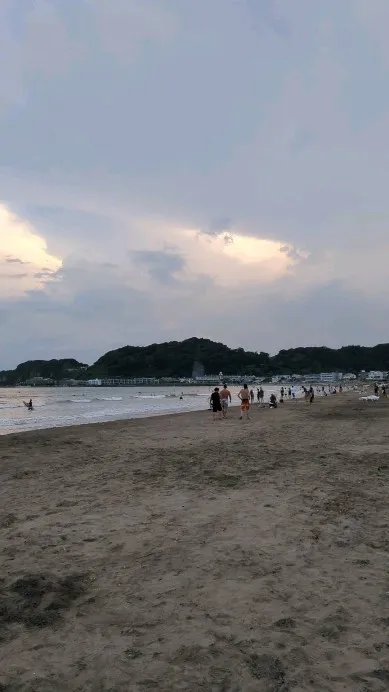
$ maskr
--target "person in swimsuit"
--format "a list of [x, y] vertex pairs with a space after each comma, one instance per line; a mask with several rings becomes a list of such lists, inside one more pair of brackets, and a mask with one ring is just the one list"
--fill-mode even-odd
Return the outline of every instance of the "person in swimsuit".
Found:
[[228, 406], [231, 401], [231, 394], [228, 388], [227, 389], [227, 384], [224, 384], [222, 389], [220, 393], [220, 396], [222, 411], [223, 418], [226, 419], [227, 417]]
[[219, 389], [220, 388], [216, 387], [215, 388], [211, 395], [210, 399], [210, 403], [212, 408], [213, 414], [213, 421], [215, 421], [217, 417], [221, 419], [222, 408]]
[[249, 415], [250, 401], [250, 393], [248, 387], [249, 386], [245, 383], [242, 388], [238, 394], [238, 397], [241, 401], [241, 412], [240, 419], [241, 421], [243, 417], [243, 413], [245, 413], [248, 420], [250, 419]]

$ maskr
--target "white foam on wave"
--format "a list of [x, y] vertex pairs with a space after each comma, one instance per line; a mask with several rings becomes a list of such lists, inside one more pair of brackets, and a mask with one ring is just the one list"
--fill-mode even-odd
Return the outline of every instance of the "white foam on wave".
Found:
[[134, 395], [133, 398], [138, 399], [164, 399], [167, 397], [171, 396], [172, 395], [159, 394], [153, 395], [155, 394], [147, 394], [143, 395], [141, 394], [139, 395]]

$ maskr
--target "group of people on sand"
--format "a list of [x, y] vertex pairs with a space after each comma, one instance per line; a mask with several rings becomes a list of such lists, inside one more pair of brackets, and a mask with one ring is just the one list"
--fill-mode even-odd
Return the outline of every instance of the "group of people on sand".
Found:
[[[220, 391], [220, 387], [215, 387], [210, 397], [210, 407], [213, 413], [213, 420], [222, 419], [227, 419], [228, 408], [232, 400], [231, 393], [226, 383]], [[250, 405], [254, 403], [255, 397], [253, 389], [249, 389], [247, 384], [245, 383], [237, 395], [240, 400], [240, 414], [239, 419], [243, 420], [244, 416], [248, 420], [250, 420]], [[264, 398], [264, 391], [261, 387], [257, 389], [257, 400], [259, 404], [263, 404]], [[269, 401], [269, 407], [273, 408], [277, 408], [277, 400], [275, 394], [271, 394]]]
[[[226, 383], [222, 388], [215, 387], [210, 397], [210, 409], [213, 413], [213, 420], [222, 419], [227, 419], [228, 408], [232, 401], [231, 394]], [[255, 401], [255, 395], [254, 390], [245, 383], [237, 395], [240, 400], [240, 421], [244, 418], [250, 419], [250, 407]], [[285, 399], [294, 400], [297, 398], [296, 387], [287, 387], [281, 386], [280, 390], [279, 403], [282, 404]], [[302, 394], [306, 403], [313, 404], [315, 397], [315, 389], [311, 384], [309, 387], [301, 386]], [[264, 391], [261, 385], [257, 390], [256, 396], [259, 406], [264, 406]], [[273, 392], [269, 398], [268, 404], [269, 408], [277, 408], [278, 404], [277, 397]], [[342, 384], [337, 388], [333, 386], [328, 386], [328, 393], [332, 394], [343, 393]], [[327, 396], [324, 385], [320, 388], [316, 386], [316, 393], [322, 396]], [[386, 396], [386, 390], [382, 386], [383, 395]]]
[[[210, 398], [210, 403], [213, 413], [213, 420], [220, 419], [227, 419], [228, 410], [229, 404], [231, 404], [232, 399], [230, 391], [226, 383], [221, 390], [217, 386], [213, 391]], [[239, 391], [238, 396], [240, 400], [240, 419], [242, 420], [244, 414], [248, 420], [249, 418], [250, 402], [254, 400], [254, 396], [251, 398], [251, 392], [248, 388], [248, 384], [244, 384], [243, 388]]]

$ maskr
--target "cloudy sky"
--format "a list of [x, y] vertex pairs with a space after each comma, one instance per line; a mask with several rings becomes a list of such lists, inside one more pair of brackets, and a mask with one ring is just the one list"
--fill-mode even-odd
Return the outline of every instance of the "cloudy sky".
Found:
[[387, 39], [389, 5], [385, 0], [4, 0], [0, 2], [0, 370], [27, 359], [73, 356], [90, 363], [105, 351], [120, 346], [201, 336], [256, 350], [273, 351], [299, 345], [373, 344], [389, 340], [389, 193], [389, 45]]

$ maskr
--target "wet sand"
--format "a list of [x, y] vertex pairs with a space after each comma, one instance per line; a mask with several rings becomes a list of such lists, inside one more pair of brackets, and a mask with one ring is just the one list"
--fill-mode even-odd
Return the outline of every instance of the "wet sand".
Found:
[[0, 545], [2, 565], [0, 576], [0, 691], [5, 692], [139, 692], [148, 691], [283, 692], [377, 692], [389, 689], [389, 399], [372, 404], [359, 402], [354, 394], [317, 399], [311, 407], [302, 401], [289, 402], [275, 411], [254, 409], [251, 423], [239, 422], [236, 409], [231, 420], [212, 423], [212, 414], [204, 412], [28, 433], [0, 438]]

